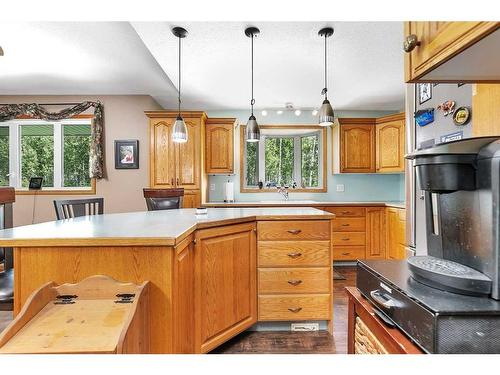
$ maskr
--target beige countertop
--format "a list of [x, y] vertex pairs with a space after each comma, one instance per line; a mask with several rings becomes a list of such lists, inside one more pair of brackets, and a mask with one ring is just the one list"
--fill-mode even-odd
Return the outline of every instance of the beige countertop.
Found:
[[298, 219], [309, 220], [332, 219], [334, 215], [311, 207], [245, 208], [228, 208], [208, 208], [207, 215], [195, 215], [195, 209], [188, 209], [110, 214], [81, 217], [72, 219], [55, 221], [0, 230], [0, 247], [75, 246], [132, 246], [136, 245], [161, 246], [173, 246], [197, 229], [207, 228], [230, 224], [249, 222], [259, 220], [289, 220]]
[[283, 200], [274, 200], [272, 201], [264, 201], [246, 202], [240, 201], [231, 203], [221, 202], [208, 202], [202, 205], [208, 207], [278, 207], [282, 206], [291, 207], [316, 207], [347, 206], [382, 206], [400, 208], [406, 208], [406, 203], [401, 201], [373, 201], [369, 202], [357, 201], [351, 202], [329, 201], [299, 200], [291, 200], [287, 201]]

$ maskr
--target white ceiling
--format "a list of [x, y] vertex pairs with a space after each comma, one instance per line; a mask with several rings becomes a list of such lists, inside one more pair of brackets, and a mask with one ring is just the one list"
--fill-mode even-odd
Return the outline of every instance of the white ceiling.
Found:
[[82, 94], [138, 94], [161, 95], [175, 97], [175, 89], [164, 72], [128, 22], [52, 22], [34, 23], [14, 22], [10, 23], [0, 22], [0, 42], [5, 54], [0, 60], [0, 94], [11, 95], [30, 95], [47, 94], [51, 95]]
[[316, 35], [319, 29], [325, 26], [333, 26], [335, 30], [333, 37], [329, 39], [329, 96], [335, 109], [348, 110], [401, 110], [404, 104], [403, 55], [401, 43], [403, 39], [403, 22], [335, 22], [331, 23], [305, 22], [258, 22], [254, 23], [228, 22], [132, 22], [133, 27], [169, 77], [177, 85], [178, 66], [177, 39], [169, 30], [177, 25], [187, 28], [189, 35], [183, 40], [182, 69], [183, 104], [185, 108], [228, 109], [248, 108], [250, 99], [250, 39], [244, 35], [244, 29], [250, 25], [258, 26], [262, 33], [254, 41], [255, 61], [255, 95], [257, 108], [283, 108], [286, 102], [292, 102], [297, 108], [313, 108], [319, 106], [322, 100], [320, 93], [323, 87], [324, 39]]
[[323, 101], [320, 93], [323, 86], [323, 39], [317, 36], [317, 30], [327, 25], [335, 27], [335, 34], [329, 40], [329, 96], [335, 110], [399, 110], [403, 108], [404, 96], [402, 39], [403, 35], [402, 22], [336, 22], [330, 23], [278, 22], [259, 22], [255, 23], [227, 22], [77, 22], [9, 23], [1, 22], [0, 27], [0, 43], [6, 55], [0, 58], [0, 95], [145, 94], [151, 95], [167, 108], [175, 107], [178, 63], [177, 40], [169, 30], [177, 24], [188, 29], [189, 35], [183, 42], [183, 106], [187, 109], [222, 110], [248, 108], [250, 99], [250, 39], [244, 35], [244, 29], [251, 24], [260, 27], [261, 33], [255, 41], [255, 88], [256, 108], [267, 109], [284, 107], [286, 102], [292, 102], [296, 108], [315, 108]]

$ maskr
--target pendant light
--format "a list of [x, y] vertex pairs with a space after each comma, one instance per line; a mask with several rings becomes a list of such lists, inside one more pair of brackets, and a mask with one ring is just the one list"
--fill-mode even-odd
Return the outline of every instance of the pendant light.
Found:
[[319, 111], [319, 126], [331, 126], [334, 121], [334, 112], [332, 107], [327, 97], [327, 38], [333, 35], [333, 28], [328, 27], [320, 30], [318, 33], [321, 37], [324, 37], [324, 41], [325, 57], [324, 55], [325, 63], [324, 67], [325, 71], [325, 85], [323, 89], [321, 94], [324, 95], [324, 100]]
[[253, 54], [254, 46], [254, 39], [260, 32], [259, 28], [253, 27], [248, 27], [245, 31], [245, 35], [251, 39], [251, 97], [251, 116], [250, 116], [246, 126], [246, 142], [258, 142], [260, 139], [260, 129], [253, 112], [253, 108], [255, 103], [254, 94], [254, 76], [253, 72], [254, 58]]
[[183, 143], [187, 142], [188, 138], [188, 133], [186, 125], [181, 115], [181, 40], [187, 36], [187, 30], [181, 27], [173, 27], [172, 32], [178, 39], [178, 51], [179, 55], [178, 74], [178, 115], [174, 124], [172, 136], [173, 142], [179, 143]]

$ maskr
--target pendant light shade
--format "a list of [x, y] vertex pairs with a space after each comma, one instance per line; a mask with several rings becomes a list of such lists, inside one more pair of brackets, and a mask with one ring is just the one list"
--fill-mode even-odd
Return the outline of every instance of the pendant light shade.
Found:
[[260, 129], [255, 117], [255, 116], [251, 115], [247, 123], [246, 128], [246, 141], [249, 142], [258, 142], [260, 139]]
[[179, 115], [178, 115], [174, 124], [173, 129], [172, 138], [174, 142], [179, 143], [183, 143], [187, 142], [188, 138], [187, 127], [185, 123], [183, 118]]
[[174, 124], [173, 129], [172, 138], [173, 142], [180, 143], [184, 143], [188, 141], [188, 132], [187, 127], [181, 115], [181, 40], [187, 36], [187, 30], [181, 27], [176, 27], [172, 29], [172, 33], [178, 38], [178, 52], [179, 56], [178, 75], [178, 115]]
[[334, 29], [328, 27], [320, 30], [318, 33], [321, 37], [324, 37], [325, 44], [324, 45], [324, 73], [325, 83], [324, 87], [322, 91], [322, 95], [324, 95], [324, 100], [319, 111], [318, 120], [320, 126], [329, 126], [333, 125], [334, 121], [334, 112], [332, 107], [327, 97], [327, 42], [327, 38], [333, 35]]
[[251, 97], [251, 114], [247, 123], [246, 130], [246, 142], [259, 142], [260, 138], [260, 129], [256, 119], [253, 112], [253, 108], [255, 103], [254, 94], [254, 77], [253, 72], [254, 52], [254, 39], [260, 32], [259, 28], [253, 27], [248, 27], [245, 31], [245, 35], [251, 39]]

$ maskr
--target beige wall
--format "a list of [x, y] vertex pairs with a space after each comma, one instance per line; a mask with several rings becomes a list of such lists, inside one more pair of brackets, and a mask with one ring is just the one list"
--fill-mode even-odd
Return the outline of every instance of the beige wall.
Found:
[[[140, 211], [146, 209], [144, 199], [142, 195], [142, 188], [147, 187], [149, 183], [148, 169], [149, 165], [148, 159], [149, 149], [148, 124], [147, 118], [144, 114], [145, 110], [163, 109], [154, 99], [146, 95], [131, 95], [129, 96], [0, 96], [0, 103], [12, 103], [33, 102], [37, 103], [78, 102], [89, 100], [99, 100], [104, 104], [105, 126], [105, 144], [106, 170], [107, 178], [97, 182], [96, 197], [104, 197], [104, 208], [106, 213], [113, 213], [131, 211]], [[55, 214], [53, 206], [53, 199], [72, 199], [93, 197], [91, 195], [79, 196], [59, 196], [39, 195], [35, 197], [30, 195], [17, 195], [14, 207], [14, 226], [31, 224], [34, 210], [34, 223], [55, 220]], [[114, 141], [118, 139], [139, 139], [139, 170], [114, 170]], [[53, 110], [58, 107], [48, 107]]]

